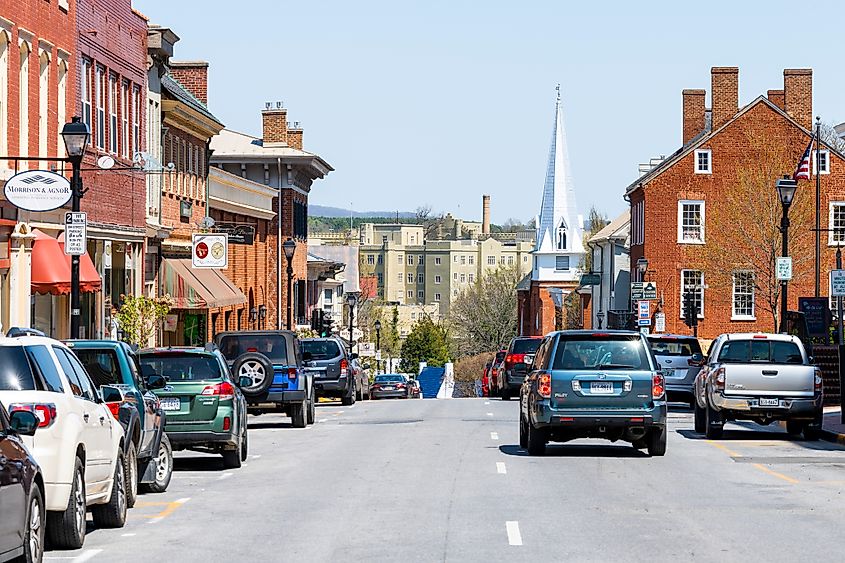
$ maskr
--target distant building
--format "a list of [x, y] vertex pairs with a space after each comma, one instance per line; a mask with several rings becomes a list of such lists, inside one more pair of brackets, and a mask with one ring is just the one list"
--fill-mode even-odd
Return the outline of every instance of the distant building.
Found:
[[590, 293], [590, 318], [584, 325], [594, 328], [626, 328], [631, 309], [630, 294], [630, 274], [629, 241], [630, 215], [627, 211], [616, 218], [590, 238], [587, 243], [592, 259], [592, 273], [599, 275], [600, 283], [583, 288]]

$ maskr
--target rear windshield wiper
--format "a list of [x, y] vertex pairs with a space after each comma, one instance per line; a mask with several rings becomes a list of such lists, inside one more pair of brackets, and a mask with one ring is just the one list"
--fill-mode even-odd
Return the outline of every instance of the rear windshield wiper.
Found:
[[634, 369], [634, 366], [630, 365], [619, 364], [607, 363], [609, 364], [603, 364], [599, 365], [596, 369]]

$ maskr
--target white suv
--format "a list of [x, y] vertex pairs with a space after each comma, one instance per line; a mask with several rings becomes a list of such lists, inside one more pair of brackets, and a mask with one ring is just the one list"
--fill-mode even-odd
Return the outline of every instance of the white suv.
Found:
[[54, 546], [67, 548], [80, 548], [84, 540], [87, 507], [91, 507], [95, 523], [101, 527], [121, 527], [125, 524], [127, 506], [123, 457], [123, 429], [102, 400], [83, 367], [73, 353], [59, 341], [39, 335], [29, 329], [12, 329], [7, 337], [0, 336], [0, 401], [8, 406], [9, 412], [22, 409], [34, 412], [39, 418], [39, 427], [34, 436], [23, 439], [42, 469], [45, 483], [48, 537]]

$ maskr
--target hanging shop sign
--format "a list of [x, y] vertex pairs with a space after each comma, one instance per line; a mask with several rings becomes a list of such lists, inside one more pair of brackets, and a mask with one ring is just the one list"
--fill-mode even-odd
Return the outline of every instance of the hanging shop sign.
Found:
[[72, 192], [70, 183], [65, 177], [49, 171], [39, 170], [19, 172], [7, 180], [4, 189], [5, 199], [18, 208], [34, 212], [41, 212], [57, 209], [67, 204], [71, 198]]
[[229, 244], [251, 245], [254, 244], [255, 232], [255, 225], [249, 224], [244, 224], [217, 222], [214, 226], [214, 231], [220, 234], [228, 234], [228, 240]]
[[192, 265], [194, 268], [225, 269], [228, 265], [228, 235], [224, 234], [194, 234], [192, 238], [193, 239], [192, 252]]

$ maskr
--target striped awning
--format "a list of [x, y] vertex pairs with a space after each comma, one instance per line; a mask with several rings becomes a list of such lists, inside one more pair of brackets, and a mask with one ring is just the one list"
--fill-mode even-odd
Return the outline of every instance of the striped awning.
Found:
[[164, 258], [160, 271], [163, 285], [162, 290], [173, 299], [173, 309], [211, 309], [246, 303], [247, 299], [241, 291], [219, 270], [213, 269], [194, 269], [190, 259], [184, 259]]

